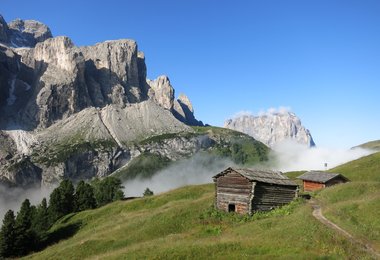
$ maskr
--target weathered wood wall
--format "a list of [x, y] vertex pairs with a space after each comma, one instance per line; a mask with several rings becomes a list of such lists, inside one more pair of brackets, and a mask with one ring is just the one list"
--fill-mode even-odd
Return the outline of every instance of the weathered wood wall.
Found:
[[336, 178], [335, 178], [329, 181], [325, 184], [325, 187], [332, 186], [338, 184], [344, 183], [347, 182], [345, 179], [338, 177]]
[[216, 185], [216, 207], [221, 210], [228, 212], [228, 204], [235, 204], [235, 212], [242, 214], [249, 213], [250, 198], [252, 186], [252, 183], [247, 179], [239, 174], [235, 172], [230, 172], [223, 176], [217, 178]]
[[324, 184], [315, 182], [308, 181], [304, 180], [303, 183], [304, 192], [305, 191], [313, 191], [322, 189], [326, 186]]
[[253, 199], [252, 210], [257, 211], [267, 211], [272, 209], [276, 207], [282, 206], [292, 201], [297, 195], [297, 187], [293, 186], [288, 186], [273, 184], [262, 183], [258, 182], [255, 186]]

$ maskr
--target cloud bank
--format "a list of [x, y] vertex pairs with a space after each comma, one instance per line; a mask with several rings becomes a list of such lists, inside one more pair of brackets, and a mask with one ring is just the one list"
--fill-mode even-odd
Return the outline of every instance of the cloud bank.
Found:
[[231, 161], [222, 159], [203, 153], [199, 153], [190, 158], [179, 161], [173, 164], [167, 168], [157, 173], [150, 179], [143, 179], [137, 178], [133, 180], [129, 180], [123, 183], [125, 187], [124, 193], [127, 197], [132, 196], [141, 196], [146, 188], [148, 188], [156, 194], [187, 185], [210, 183], [212, 182], [212, 177], [228, 167], [235, 165]]
[[284, 114], [288, 113], [292, 111], [290, 107], [285, 106], [282, 106], [278, 107], [272, 107], [265, 110], [261, 110], [257, 113], [253, 113], [253, 112], [247, 110], [243, 110], [236, 113], [232, 116], [229, 118], [234, 119], [247, 116], [251, 117], [251, 116], [255, 117], [256, 116], [269, 116], [277, 114]]
[[29, 199], [32, 205], [37, 205], [41, 202], [44, 197], [48, 199], [51, 192], [52, 192], [53, 188], [41, 187], [43, 188], [32, 188], [28, 189], [16, 188], [11, 188], [0, 185], [0, 220], [2, 220], [4, 215], [9, 209], [14, 210], [15, 214], [20, 210], [21, 204], [25, 199]]
[[286, 172], [287, 171], [310, 170], [325, 170], [325, 163], [327, 163], [327, 169], [330, 169], [345, 163], [373, 153], [373, 151], [359, 148], [351, 149], [342, 149], [319, 147], [310, 148], [304, 145], [297, 143], [294, 141], [286, 141], [276, 145], [270, 155], [270, 159], [274, 161], [274, 167], [279, 170]]

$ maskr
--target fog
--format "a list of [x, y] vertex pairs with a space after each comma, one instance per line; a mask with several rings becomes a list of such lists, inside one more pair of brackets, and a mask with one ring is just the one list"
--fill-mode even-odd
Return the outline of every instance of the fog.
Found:
[[[189, 159], [182, 160], [159, 172], [149, 179], [136, 179], [127, 181], [122, 185], [126, 186], [124, 191], [126, 196], [141, 196], [147, 187], [156, 194], [187, 185], [196, 184], [211, 183], [214, 175], [225, 169], [234, 165], [231, 161], [216, 158], [206, 154], [202, 153], [196, 155]], [[292, 141], [287, 141], [275, 146], [269, 156], [270, 162], [258, 165], [252, 167], [264, 168], [283, 171], [282, 172], [304, 170], [326, 170], [350, 161], [373, 153], [373, 151], [359, 148], [355, 149], [338, 149], [319, 147], [310, 148]], [[327, 168], [324, 166], [327, 162]]]
[[217, 158], [214, 156], [209, 155], [205, 153], [199, 153], [190, 158], [178, 161], [167, 168], [157, 173], [150, 179], [142, 179], [138, 178], [133, 180], [129, 180], [123, 183], [125, 187], [124, 193], [127, 197], [132, 196], [141, 196], [146, 188], [148, 188], [156, 194], [187, 185], [210, 183], [212, 182], [212, 177], [228, 167], [235, 165], [229, 160]]
[[[342, 164], [373, 153], [373, 151], [361, 148], [349, 149], [343, 149], [320, 147], [316, 147], [310, 148], [304, 145], [297, 143], [294, 141], [285, 141], [275, 146], [270, 154], [270, 161], [272, 161], [271, 165], [276, 169], [284, 172], [288, 171], [309, 170], [323, 170], [330, 169]], [[326, 162], [327, 167], [324, 166]]]
[[[203, 184], [212, 182], [212, 177], [223, 170], [234, 165], [230, 160], [217, 158], [206, 153], [199, 153], [190, 158], [178, 161], [167, 168], [158, 172], [151, 179], [143, 179], [137, 178], [133, 180], [129, 180], [123, 183], [125, 187], [124, 192], [127, 197], [136, 196], [141, 196], [147, 187], [156, 194], [187, 185]], [[327, 170], [344, 163], [373, 153], [373, 151], [358, 148], [356, 149], [335, 149], [320, 147], [309, 148], [305, 146], [291, 141], [287, 141], [276, 146], [270, 154], [268, 163], [261, 165], [255, 165], [254, 167], [266, 168], [280, 170], [284, 172], [302, 170], [325, 170], [325, 163], [327, 163]], [[48, 198], [53, 188], [24, 189], [18, 188], [7, 188], [0, 185], [0, 222], [8, 209], [12, 209], [16, 214], [19, 209], [23, 200], [28, 198], [34, 206], [39, 204], [44, 197]]]
[[2, 220], [4, 215], [9, 209], [14, 210], [15, 214], [20, 210], [21, 204], [25, 199], [29, 199], [32, 205], [37, 205], [41, 202], [44, 197], [48, 199], [49, 196], [53, 188], [33, 188], [25, 189], [12, 187], [8, 187], [0, 185], [0, 221]]

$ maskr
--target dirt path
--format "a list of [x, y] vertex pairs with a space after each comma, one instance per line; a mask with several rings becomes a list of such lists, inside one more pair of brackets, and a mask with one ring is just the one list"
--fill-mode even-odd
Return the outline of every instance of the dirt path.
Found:
[[312, 199], [309, 201], [313, 209], [312, 213], [315, 218], [322, 223], [328, 227], [336, 231], [344, 236], [354, 243], [361, 247], [367, 252], [375, 257], [375, 258], [380, 259], [380, 253], [378, 252], [374, 249], [368, 244], [364, 243], [351, 235], [351, 234], [326, 218], [322, 213], [322, 209], [318, 201], [314, 199]]

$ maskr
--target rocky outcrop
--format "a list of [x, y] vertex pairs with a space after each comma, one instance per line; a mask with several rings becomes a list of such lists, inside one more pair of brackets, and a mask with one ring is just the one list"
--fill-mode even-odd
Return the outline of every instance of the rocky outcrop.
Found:
[[130, 147], [143, 140], [152, 136], [194, 131], [185, 124], [196, 125], [200, 124], [194, 117], [192, 105], [186, 96], [181, 96], [176, 101], [174, 97], [174, 90], [167, 76], [161, 76], [154, 80], [148, 80], [144, 54], [139, 50], [136, 41], [124, 39], [108, 41], [91, 46], [77, 47], [68, 37], [62, 36], [53, 38], [48, 27], [38, 22], [17, 20], [8, 24], [0, 16], [0, 85], [0, 130], [0, 142], [5, 148], [0, 149], [0, 181], [23, 185], [28, 185], [34, 182], [51, 183], [63, 176], [75, 179], [106, 176], [119, 167], [136, 152]]
[[12, 47], [34, 47], [38, 42], [42, 42], [49, 38], [53, 37], [52, 36], [50, 29], [44, 24], [40, 22], [33, 20], [26, 20], [16, 19], [8, 24], [9, 32], [8, 41]]
[[138, 57], [138, 48], [136, 42], [132, 40], [115, 40], [97, 44], [94, 46], [81, 47], [80, 50], [84, 57], [86, 62], [86, 82], [88, 90], [94, 105], [100, 107], [109, 104], [116, 104], [120, 105], [139, 102], [146, 100], [146, 93], [145, 86], [140, 84], [141, 78], [140, 74], [145, 75], [145, 71], [139, 71], [139, 68], [143, 69], [140, 61]]
[[8, 26], [6, 22], [2, 16], [0, 14], [0, 42], [7, 43], [9, 42], [8, 37], [9, 32], [7, 31], [9, 31]]
[[176, 118], [182, 122], [183, 122], [189, 125], [196, 126], [203, 126], [203, 125], [202, 121], [197, 121], [194, 115], [194, 110], [192, 104], [187, 96], [181, 93], [178, 99], [174, 101], [173, 113]]
[[171, 84], [169, 79], [167, 76], [163, 75], [154, 80], [147, 80], [149, 87], [150, 85], [150, 89], [148, 93], [149, 97], [155, 101], [158, 104], [164, 108], [170, 111], [173, 107], [174, 95], [174, 89]]
[[286, 111], [280, 112], [269, 112], [262, 115], [261, 116], [245, 115], [238, 116], [225, 122], [224, 127], [245, 133], [264, 143], [270, 147], [272, 147], [281, 142], [287, 140], [294, 140], [299, 143], [304, 144], [310, 147], [315, 146], [315, 144], [309, 130], [308, 130], [302, 125], [300, 120], [294, 113]]
[[42, 42], [53, 36], [49, 28], [44, 24], [40, 22], [33, 20], [25, 20], [17, 19], [7, 24], [2, 16], [0, 14], [0, 42], [16, 48], [23, 47], [34, 47], [38, 42]]

